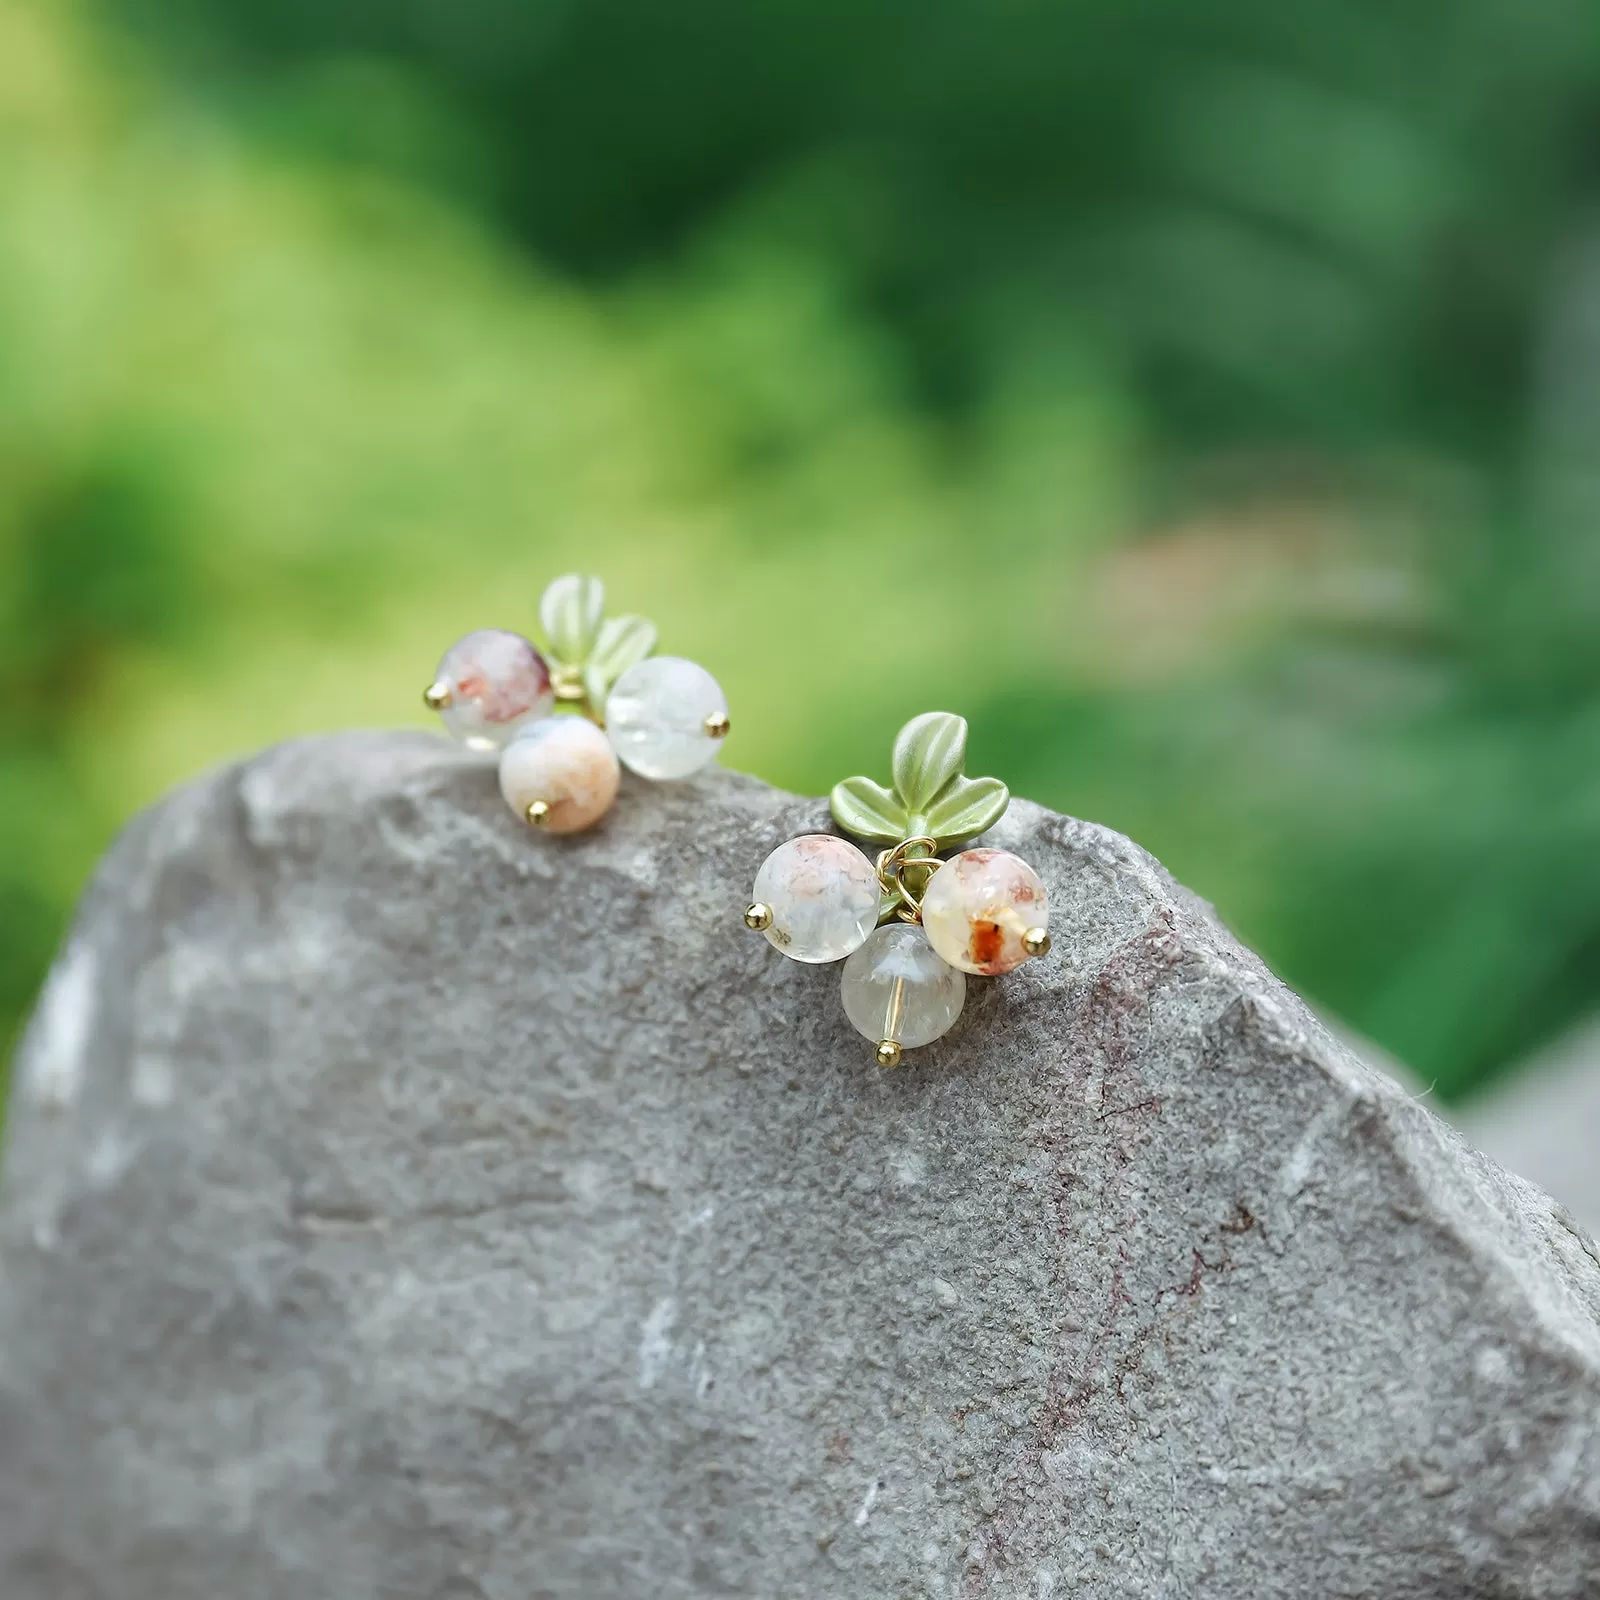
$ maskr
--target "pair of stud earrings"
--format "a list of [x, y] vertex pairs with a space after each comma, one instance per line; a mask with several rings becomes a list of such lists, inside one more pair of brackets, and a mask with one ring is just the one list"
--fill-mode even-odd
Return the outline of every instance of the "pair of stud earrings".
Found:
[[[790, 958], [810, 965], [842, 961], [842, 1000], [850, 1022], [874, 1044], [880, 1065], [898, 1066], [904, 1049], [929, 1044], [950, 1030], [964, 1007], [967, 975], [999, 976], [1050, 951], [1047, 891], [1035, 870], [1010, 851], [962, 847], [1000, 821], [1011, 798], [1004, 782], [965, 776], [966, 721], [950, 713], [929, 712], [908, 722], [894, 744], [891, 787], [857, 776], [834, 786], [829, 809], [842, 831], [881, 847], [874, 860], [846, 838], [829, 834], [802, 835], [773, 851], [758, 870], [744, 922]], [[682, 779], [710, 765], [731, 728], [725, 696], [711, 673], [683, 658], [653, 656], [657, 630], [640, 617], [605, 618], [601, 580], [571, 574], [549, 585], [539, 607], [548, 650], [513, 632], [479, 629], [447, 650], [423, 699], [452, 735], [474, 748], [498, 751], [500, 791], [514, 814], [554, 834], [578, 832], [596, 823], [615, 801], [622, 765], [651, 780]]]

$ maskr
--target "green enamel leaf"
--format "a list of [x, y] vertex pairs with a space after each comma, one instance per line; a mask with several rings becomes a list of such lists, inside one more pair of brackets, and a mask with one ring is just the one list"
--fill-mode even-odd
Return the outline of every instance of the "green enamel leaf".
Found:
[[611, 688], [627, 669], [648, 657], [655, 646], [657, 635], [655, 625], [640, 616], [607, 618], [602, 622], [585, 666], [584, 677], [586, 690], [595, 706], [602, 705]]
[[608, 677], [591, 662], [582, 668], [582, 681], [588, 705], [602, 712], [611, 688], [615, 680]]
[[924, 813], [911, 819], [914, 831], [934, 837], [942, 848], [972, 838], [993, 826], [1004, 815], [1009, 803], [1009, 790], [1001, 780], [990, 777], [972, 779], [957, 777], [934, 800]]
[[600, 579], [591, 576], [570, 574], [555, 579], [546, 589], [540, 603], [540, 617], [553, 654], [567, 665], [581, 665], [588, 659], [600, 632], [604, 601], [604, 586]]
[[994, 825], [1007, 809], [1010, 794], [1005, 784], [994, 778], [967, 779], [963, 774], [967, 728], [966, 720], [952, 713], [931, 712], [913, 719], [901, 730], [893, 752], [894, 788], [892, 792], [864, 777], [848, 778], [835, 787], [831, 800], [833, 814], [842, 828], [859, 837], [891, 844], [921, 836], [933, 838], [941, 850], [978, 835]]
[[901, 731], [895, 743], [892, 764], [895, 791], [908, 813], [923, 812], [963, 769], [968, 726], [964, 718], [947, 712], [928, 712], [912, 719]]
[[870, 779], [858, 776], [844, 780], [835, 786], [829, 798], [833, 816], [842, 829], [859, 837], [889, 843], [897, 842], [906, 836], [907, 813], [895, 795]]
[[595, 664], [605, 666], [614, 678], [648, 656], [655, 647], [658, 629], [648, 619], [637, 616], [607, 618], [601, 625], [590, 660]]

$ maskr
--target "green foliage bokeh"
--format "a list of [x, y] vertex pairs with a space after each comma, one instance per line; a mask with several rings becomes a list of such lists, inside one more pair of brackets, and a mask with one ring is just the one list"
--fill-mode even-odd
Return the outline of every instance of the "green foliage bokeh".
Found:
[[882, 777], [899, 723], [935, 705], [972, 719], [972, 770], [1132, 833], [1199, 889], [1298, 986], [1453, 1095], [1505, 1066], [1593, 1004], [1600, 975], [1600, 562], [1591, 464], [1600, 418], [1600, 256], [1579, 149], [1600, 105], [1600, 43], [1582, 8], [1488, 0], [1423, 8], [1119, 5], [849, 9], [590, 5], [140, 5], [130, 12], [16, 0], [0, 16], [0, 949], [4, 1016], [22, 1016], [93, 858], [125, 815], [205, 764], [308, 729], [424, 720], [416, 695], [442, 648], [473, 625], [529, 627], [545, 580], [583, 567], [724, 679], [736, 717], [729, 761], [812, 793], [857, 770]]

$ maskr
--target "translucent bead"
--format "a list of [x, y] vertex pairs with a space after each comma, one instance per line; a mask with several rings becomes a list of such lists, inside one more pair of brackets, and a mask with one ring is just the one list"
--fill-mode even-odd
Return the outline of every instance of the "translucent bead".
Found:
[[486, 629], [472, 632], [456, 642], [440, 661], [435, 682], [449, 692], [448, 702], [440, 709], [441, 721], [451, 735], [476, 750], [504, 747], [523, 726], [549, 716], [554, 702], [549, 669], [540, 652], [524, 637], [509, 631]]
[[868, 1039], [913, 1047], [928, 1044], [946, 1033], [960, 1015], [965, 999], [965, 977], [938, 956], [918, 926], [897, 921], [878, 928], [844, 964], [841, 983], [844, 1008], [851, 1023]]
[[613, 804], [619, 786], [620, 768], [604, 732], [582, 716], [561, 714], [526, 726], [500, 755], [499, 772], [500, 791], [515, 814], [530, 822], [529, 807], [540, 801], [548, 809], [540, 815], [539, 826], [553, 833], [577, 832], [597, 822]]
[[622, 674], [607, 696], [605, 712], [608, 732], [619, 759], [637, 774], [654, 780], [682, 779], [699, 771], [717, 758], [721, 740], [708, 731], [708, 720], [726, 717], [727, 701], [717, 681], [699, 664], [677, 657], [651, 657], [637, 663]]
[[832, 835], [803, 835], [779, 847], [764, 861], [755, 878], [754, 899], [770, 908], [771, 922], [764, 930], [766, 938], [785, 955], [808, 964], [839, 960], [859, 948], [877, 923], [881, 892], [873, 863], [853, 844]]
[[950, 859], [933, 875], [922, 898], [922, 922], [931, 945], [946, 962], [972, 974], [997, 975], [1011, 970], [1030, 957], [1023, 941], [1029, 930], [1046, 927], [1048, 910], [1046, 887], [1032, 868], [1018, 856], [1004, 851], [980, 848], [969, 850]]

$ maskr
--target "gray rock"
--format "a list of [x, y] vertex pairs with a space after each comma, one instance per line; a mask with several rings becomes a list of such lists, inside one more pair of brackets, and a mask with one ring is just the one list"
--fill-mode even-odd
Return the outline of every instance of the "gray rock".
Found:
[[1592, 1232], [1600, 1228], [1600, 1020], [1591, 1020], [1559, 1039], [1453, 1116], [1469, 1140], [1502, 1165], [1534, 1181], [1569, 1208], [1580, 1226]]
[[1038, 865], [1051, 890], [1057, 954], [973, 991], [955, 1032], [885, 1073], [840, 1013], [837, 971], [788, 964], [738, 922], [755, 866], [776, 842], [825, 824], [825, 808], [731, 775], [670, 789], [631, 784], [602, 831], [567, 841], [537, 836], [508, 816], [482, 763], [423, 736], [367, 735], [298, 743], [194, 785], [134, 823], [107, 859], [57, 966], [18, 1061], [0, 1216], [0, 1594], [7, 1600], [921, 1600], [925, 1597], [1576, 1597], [1600, 1594], [1600, 1257], [1540, 1192], [1498, 1170], [1341, 1044], [1150, 857], [1114, 833], [1019, 802], [994, 836]]

